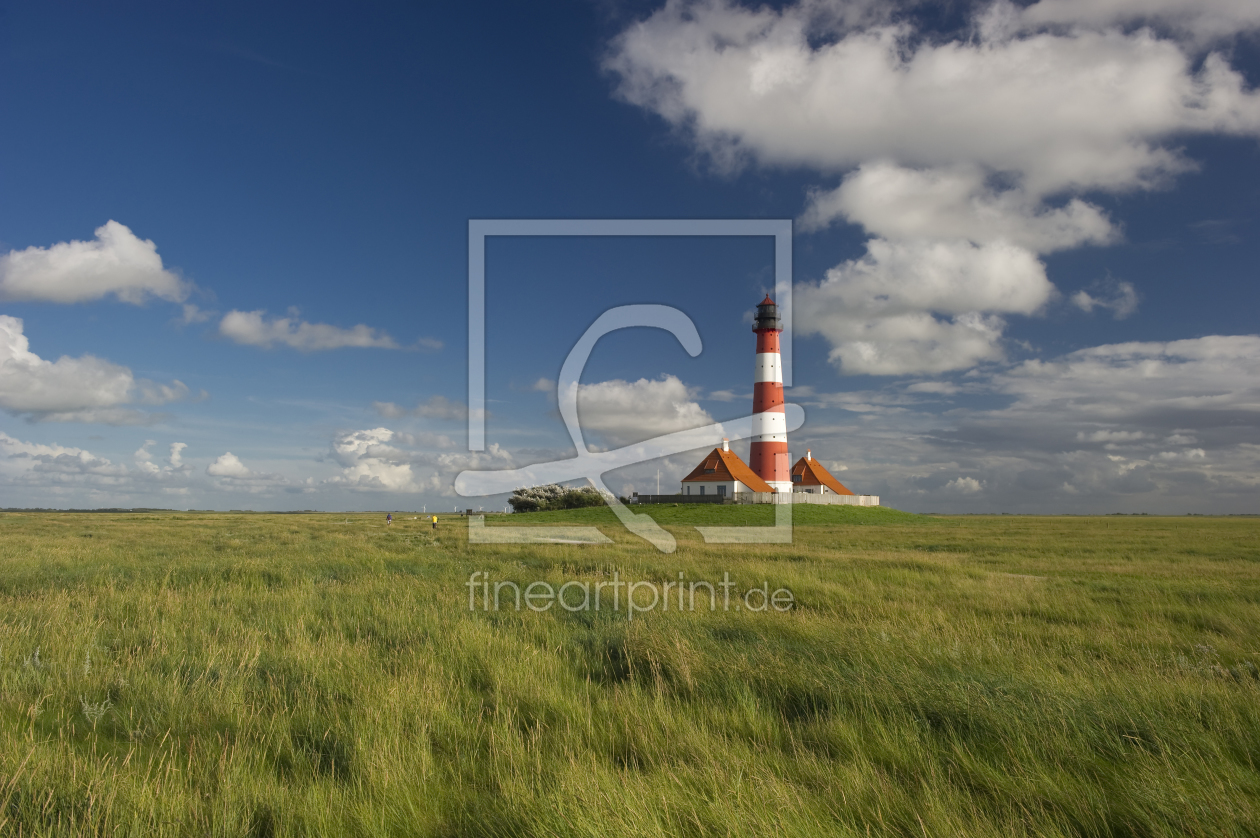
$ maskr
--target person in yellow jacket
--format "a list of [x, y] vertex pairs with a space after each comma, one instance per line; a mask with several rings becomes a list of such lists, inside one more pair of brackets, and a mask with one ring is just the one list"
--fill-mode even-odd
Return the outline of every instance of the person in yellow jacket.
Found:
[[436, 530], [438, 525], [438, 517], [434, 514], [431, 518], [432, 526], [433, 530]]

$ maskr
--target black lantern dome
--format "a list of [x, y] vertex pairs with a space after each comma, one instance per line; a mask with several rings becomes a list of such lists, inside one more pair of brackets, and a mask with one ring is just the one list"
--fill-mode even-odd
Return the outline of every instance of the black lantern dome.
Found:
[[765, 298], [757, 307], [757, 313], [753, 327], [753, 332], [768, 331], [781, 331], [781, 323], [775, 302], [767, 294]]

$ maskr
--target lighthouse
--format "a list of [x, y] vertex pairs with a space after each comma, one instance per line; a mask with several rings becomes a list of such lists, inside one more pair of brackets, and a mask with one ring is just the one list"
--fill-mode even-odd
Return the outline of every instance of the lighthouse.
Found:
[[681, 482], [680, 493], [672, 495], [632, 495], [631, 503], [766, 503], [770, 504], [801, 503], [834, 505], [879, 506], [880, 496], [855, 494], [831, 475], [809, 452], [793, 466], [789, 461], [787, 438], [787, 420], [780, 350], [781, 323], [776, 303], [767, 295], [758, 306], [753, 328], [757, 336], [750, 455], [747, 465], [732, 451], [726, 438], [720, 448], [713, 448]]
[[779, 339], [782, 328], [775, 302], [768, 295], [758, 306], [753, 328], [757, 336], [753, 399], [752, 437], [749, 464], [753, 472], [771, 487], [773, 491], [791, 493], [792, 487], [787, 440]]

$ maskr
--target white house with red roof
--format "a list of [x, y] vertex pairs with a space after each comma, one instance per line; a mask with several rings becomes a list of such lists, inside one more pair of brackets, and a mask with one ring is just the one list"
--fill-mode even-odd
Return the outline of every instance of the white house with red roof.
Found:
[[[723, 446], [712, 451], [682, 480], [681, 493], [682, 497], [698, 500], [702, 497], [709, 502], [728, 501], [762, 503], [773, 503], [772, 496], [784, 496], [793, 503], [816, 503], [879, 506], [879, 496], [857, 495], [837, 480], [809, 451], [790, 469], [791, 493], [775, 492], [772, 486], [760, 477], [729, 448], [729, 442], [723, 439]], [[648, 502], [667, 502], [671, 496], [649, 496]]]
[[842, 484], [824, 467], [816, 460], [812, 458], [812, 451], [807, 449], [807, 454], [792, 467], [791, 471], [792, 491], [823, 495], [827, 494], [844, 495], [851, 496], [855, 494]]
[[729, 448], [729, 441], [724, 438], [722, 448], [714, 448], [694, 470], [683, 478], [681, 493], [685, 495], [730, 497], [747, 492], [768, 493], [773, 491], [769, 484], [760, 477]]

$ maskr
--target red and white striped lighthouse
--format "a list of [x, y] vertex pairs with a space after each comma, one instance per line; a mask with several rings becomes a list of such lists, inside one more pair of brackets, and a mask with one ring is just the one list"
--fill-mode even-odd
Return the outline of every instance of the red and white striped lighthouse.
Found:
[[776, 304], [768, 295], [758, 306], [753, 329], [757, 336], [753, 403], [752, 436], [749, 464], [752, 470], [777, 492], [792, 492], [782, 378], [779, 337], [782, 330]]

